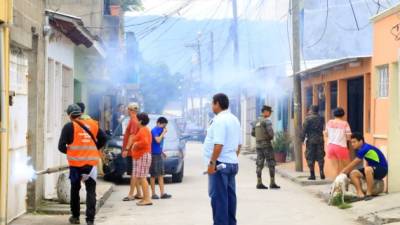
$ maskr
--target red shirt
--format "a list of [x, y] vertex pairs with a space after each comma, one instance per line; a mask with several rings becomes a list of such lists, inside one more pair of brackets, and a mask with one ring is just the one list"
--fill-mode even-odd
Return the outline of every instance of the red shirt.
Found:
[[132, 158], [136, 159], [136, 160], [140, 158], [146, 153], [150, 153], [151, 151], [152, 136], [150, 131], [147, 127], [144, 127], [140, 128], [135, 137], [135, 142], [134, 147], [132, 153]]
[[[125, 150], [130, 136], [133, 135], [135, 136], [138, 133], [139, 129], [139, 122], [136, 117], [132, 118], [131, 118], [127, 127], [125, 131], [124, 137], [123, 140], [123, 150]], [[129, 151], [128, 154], [128, 156], [132, 156], [132, 151]]]

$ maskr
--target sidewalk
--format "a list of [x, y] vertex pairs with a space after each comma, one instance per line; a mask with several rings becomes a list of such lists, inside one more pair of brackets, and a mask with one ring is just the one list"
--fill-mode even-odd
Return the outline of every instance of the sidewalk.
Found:
[[[396, 225], [400, 225], [400, 193], [394, 193], [392, 194], [385, 194], [375, 198], [370, 201], [362, 201], [351, 203], [352, 208], [344, 210], [348, 213], [356, 220], [363, 224], [372, 225], [380, 225], [385, 224]], [[277, 173], [283, 177], [292, 181], [304, 187], [303, 188], [326, 202], [328, 201], [330, 189], [331, 181], [313, 181], [311, 182], [306, 180], [307, 174], [303, 172], [295, 172], [293, 163], [285, 163], [277, 166]]]
[[[46, 224], [51, 225], [62, 225], [69, 224], [68, 221], [70, 210], [69, 204], [60, 204], [54, 201], [43, 201], [41, 206], [36, 213], [28, 213], [23, 215], [10, 223], [10, 225], [42, 225]], [[112, 194], [114, 185], [111, 183], [98, 179], [96, 188], [97, 200], [96, 211], [98, 212], [105, 202], [110, 196]], [[85, 211], [86, 207], [85, 204], [81, 204], [81, 220], [83, 223], [85, 216]], [[84, 185], [81, 187], [84, 188]]]

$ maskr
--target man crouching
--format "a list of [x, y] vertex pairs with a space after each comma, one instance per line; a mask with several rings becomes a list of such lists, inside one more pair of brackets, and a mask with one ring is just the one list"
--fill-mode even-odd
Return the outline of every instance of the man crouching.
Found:
[[[380, 150], [374, 146], [365, 143], [363, 135], [359, 133], [353, 133], [351, 137], [351, 144], [354, 150], [358, 150], [356, 157], [349, 165], [342, 170], [342, 173], [346, 174], [350, 174], [351, 183], [356, 187], [357, 195], [360, 199], [371, 200], [373, 193], [374, 180], [382, 180], [387, 176], [388, 172], [388, 164], [386, 158]], [[367, 192], [365, 193], [363, 192], [361, 183], [361, 179], [365, 179], [367, 184]], [[364, 168], [357, 169], [353, 169], [364, 160]]]

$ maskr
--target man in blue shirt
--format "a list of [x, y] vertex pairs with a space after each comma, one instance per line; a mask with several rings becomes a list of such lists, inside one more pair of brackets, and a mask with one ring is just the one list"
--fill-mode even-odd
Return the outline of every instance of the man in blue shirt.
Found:
[[[210, 123], [204, 144], [204, 156], [205, 160], [208, 165], [209, 183], [209, 195], [211, 199], [211, 204], [212, 208], [214, 225], [236, 225], [236, 208], [237, 204], [236, 191], [236, 186], [235, 177], [238, 172], [238, 155], [240, 151], [241, 141], [241, 129], [239, 121], [228, 109], [229, 105], [229, 98], [224, 94], [221, 93], [214, 95], [212, 102], [212, 110], [216, 115]], [[217, 169], [217, 165], [221, 165], [218, 170]]]
[[[150, 179], [152, 194], [152, 199], [167, 199], [172, 197], [172, 196], [164, 192], [164, 159], [165, 155], [163, 152], [163, 145], [165, 136], [167, 132], [167, 128], [168, 120], [164, 117], [160, 117], [157, 121], [157, 125], [153, 128], [151, 132], [152, 136], [152, 161], [150, 169], [150, 173], [151, 177]], [[156, 177], [158, 179], [158, 183], [160, 188], [160, 196], [157, 195], [155, 191], [155, 181]]]
[[[360, 133], [353, 133], [351, 137], [351, 142], [353, 149], [358, 150], [356, 157], [349, 165], [342, 170], [342, 173], [346, 174], [350, 173], [350, 177], [352, 182], [356, 188], [358, 197], [367, 200], [372, 200], [372, 195], [374, 180], [381, 180], [387, 176], [388, 172], [388, 164], [386, 158], [380, 150], [374, 146], [365, 143], [363, 135]], [[361, 179], [365, 179], [367, 184], [367, 193], [365, 194], [362, 189]], [[354, 170], [353, 169], [359, 164], [365, 160], [364, 166], [366, 167]]]

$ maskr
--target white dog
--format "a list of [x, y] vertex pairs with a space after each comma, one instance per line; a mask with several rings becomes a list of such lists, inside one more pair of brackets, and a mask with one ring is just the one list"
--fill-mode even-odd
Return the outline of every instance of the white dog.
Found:
[[332, 203], [333, 198], [339, 195], [341, 196], [342, 203], [344, 203], [344, 198], [345, 194], [348, 189], [349, 184], [349, 180], [346, 174], [339, 174], [336, 178], [331, 187], [330, 196], [328, 203], [330, 206]]

